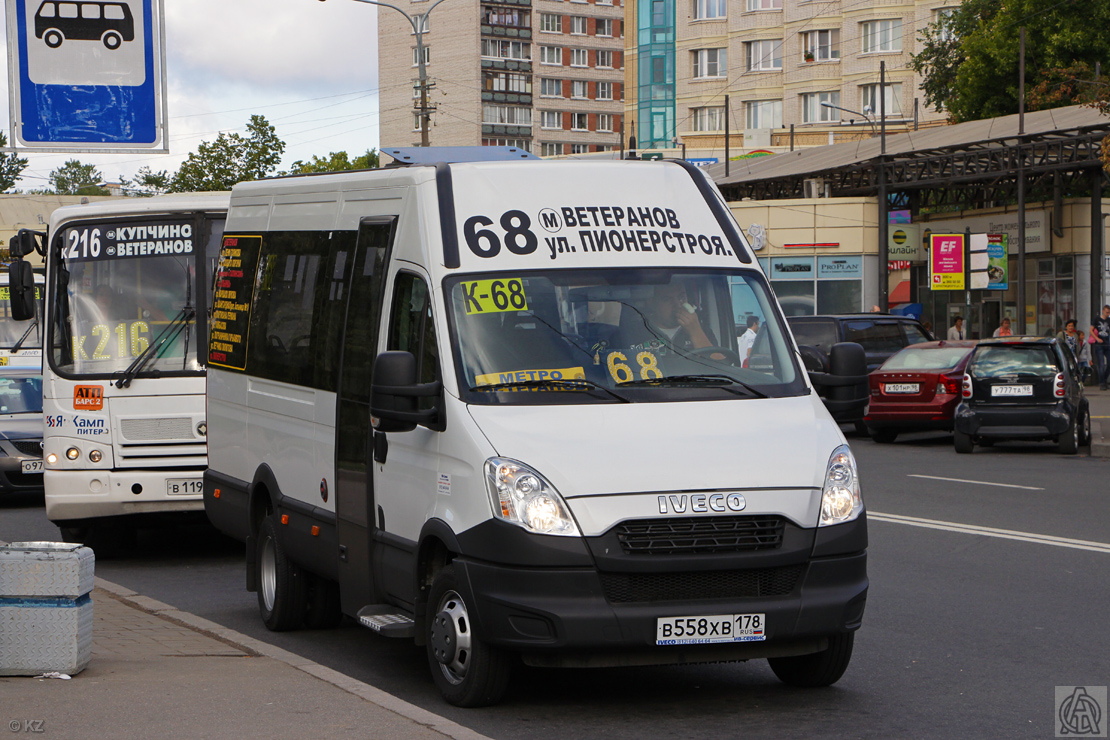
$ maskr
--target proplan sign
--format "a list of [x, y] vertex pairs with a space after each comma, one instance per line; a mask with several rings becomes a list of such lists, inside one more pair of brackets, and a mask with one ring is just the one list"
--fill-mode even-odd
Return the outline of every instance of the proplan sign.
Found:
[[10, 110], [13, 145], [44, 151], [167, 151], [164, 124], [164, 58], [161, 21], [162, 0], [7, 0], [8, 55]]

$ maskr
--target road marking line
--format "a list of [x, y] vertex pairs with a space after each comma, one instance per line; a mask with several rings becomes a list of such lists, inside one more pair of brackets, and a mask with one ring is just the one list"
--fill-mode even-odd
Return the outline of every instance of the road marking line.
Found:
[[1068, 548], [1110, 554], [1110, 543], [1104, 543], [987, 527], [949, 522], [868, 511], [867, 516], [869, 520], [892, 523], [896, 523], [960, 533], [993, 537]]
[[1024, 486], [1019, 485], [961, 479], [923, 475], [908, 474], [907, 477], [921, 478], [925, 479], [964, 483], [1021, 489], [1026, 490], [1045, 490], [1045, 488]]

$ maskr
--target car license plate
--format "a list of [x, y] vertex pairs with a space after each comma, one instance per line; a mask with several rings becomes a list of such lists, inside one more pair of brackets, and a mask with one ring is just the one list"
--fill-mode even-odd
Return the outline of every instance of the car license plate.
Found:
[[765, 614], [728, 614], [719, 615], [658, 618], [657, 623], [657, 645], [675, 645], [762, 641], [766, 639], [765, 626]]
[[24, 473], [40, 473], [44, 472], [44, 463], [42, 459], [21, 460], [21, 471]]
[[1000, 396], [1033, 396], [1033, 388], [1031, 384], [1024, 384], [1022, 385], [998, 385], [992, 386], [991, 395], [995, 397]]
[[203, 493], [203, 482], [199, 479], [167, 479], [167, 495], [191, 495]]
[[886, 383], [884, 387], [885, 392], [889, 394], [915, 394], [920, 392], [920, 384], [916, 383]]

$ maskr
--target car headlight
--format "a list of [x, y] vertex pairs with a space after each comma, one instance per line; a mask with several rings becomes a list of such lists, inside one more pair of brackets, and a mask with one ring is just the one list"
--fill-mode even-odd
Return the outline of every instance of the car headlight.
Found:
[[843, 523], [856, 519], [863, 510], [863, 504], [859, 484], [858, 471], [854, 457], [847, 445], [842, 445], [833, 452], [828, 462], [822, 493], [819, 526], [826, 526]]
[[486, 481], [495, 515], [504, 520], [518, 525], [529, 531], [544, 534], [575, 536], [579, 534], [577, 526], [560, 494], [542, 475], [521, 462], [503, 458], [491, 458], [485, 462]]

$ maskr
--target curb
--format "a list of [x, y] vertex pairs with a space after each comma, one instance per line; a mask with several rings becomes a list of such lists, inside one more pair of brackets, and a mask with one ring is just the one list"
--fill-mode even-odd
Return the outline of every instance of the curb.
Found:
[[456, 740], [492, 740], [486, 736], [396, 697], [375, 687], [273, 645], [224, 627], [208, 620], [139, 594], [131, 590], [97, 577], [96, 587], [108, 592], [112, 597], [140, 610], [186, 627], [231, 645], [253, 655], [266, 657], [279, 661], [418, 724]]

